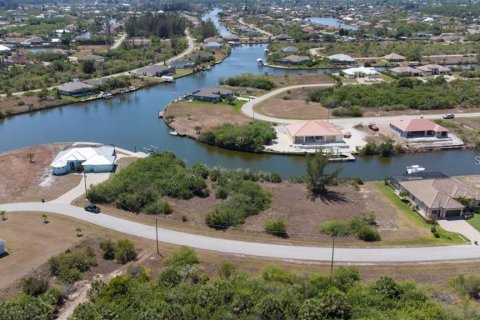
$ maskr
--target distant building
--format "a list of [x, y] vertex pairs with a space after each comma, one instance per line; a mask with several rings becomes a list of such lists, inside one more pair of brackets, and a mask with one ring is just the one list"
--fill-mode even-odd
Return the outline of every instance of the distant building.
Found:
[[220, 37], [210, 37], [203, 40], [205, 41], [203, 41], [205, 44], [211, 42], [224, 43], [224, 39]]
[[345, 54], [335, 54], [327, 57], [331, 62], [335, 64], [348, 65], [357, 65], [357, 61], [350, 56]]
[[86, 146], [75, 146], [69, 147], [64, 150], [59, 152], [51, 164], [52, 171], [54, 175], [63, 175], [72, 172], [80, 171], [100, 173], [101, 172], [113, 172], [115, 168], [116, 152], [114, 146], [110, 145], [90, 145]]
[[9, 47], [2, 45], [0, 45], [0, 54], [7, 54], [11, 52], [11, 49]]
[[380, 73], [373, 68], [371, 67], [358, 67], [356, 68], [351, 68], [342, 70], [341, 73], [350, 78], [361, 78], [368, 77], [369, 79], [376, 80], [380, 77]]
[[393, 68], [389, 70], [392, 73], [398, 76], [403, 76], [407, 75], [408, 76], [421, 76], [423, 75], [423, 71], [420, 70], [409, 66], [401, 66], [399, 67]]
[[437, 124], [427, 119], [410, 119], [408, 120], [401, 120], [390, 123], [390, 128], [402, 137], [406, 139], [417, 138], [448, 138], [448, 134], [449, 130], [444, 127]]
[[307, 145], [315, 145], [329, 143], [343, 143], [343, 135], [341, 131], [336, 128], [332, 125], [325, 121], [319, 120], [310, 120], [308, 121], [300, 122], [288, 125], [287, 128], [288, 135], [292, 143], [292, 144]]
[[172, 75], [175, 74], [175, 68], [170, 66], [167, 67], [159, 65], [152, 65], [136, 70], [134, 73], [139, 76], [155, 77], [159, 77]]
[[207, 49], [220, 49], [224, 47], [224, 44], [222, 43], [220, 43], [212, 41], [213, 42], [209, 42], [205, 44], [204, 43], [204, 48]]
[[170, 63], [170, 66], [176, 69], [185, 69], [192, 68], [194, 64], [192, 61], [186, 60], [175, 60]]
[[78, 97], [89, 95], [95, 93], [97, 90], [94, 86], [80, 81], [73, 81], [75, 82], [70, 82], [62, 84], [57, 87], [60, 94], [69, 96]]
[[223, 98], [224, 99], [226, 98], [233, 97], [233, 91], [220, 88], [202, 88], [204, 89], [200, 89], [193, 92], [190, 97], [194, 100], [198, 101], [215, 102], [221, 102]]
[[402, 62], [406, 61], [406, 57], [403, 56], [395, 53], [393, 53], [383, 56], [383, 60], [384, 59], [389, 62]]
[[416, 68], [422, 71], [426, 76], [437, 75], [445, 75], [450, 73], [450, 69], [447, 67], [442, 66], [437, 64], [430, 64], [426, 65], [418, 66]]
[[277, 36], [276, 35], [276, 39], [280, 41], [292, 41], [294, 40], [293, 37], [290, 36], [285, 34], [281, 34]]
[[289, 53], [294, 54], [299, 52], [299, 49], [297, 47], [291, 46], [287, 46], [289, 47], [286, 47], [279, 50], [284, 53]]
[[310, 57], [306, 56], [292, 55], [286, 57], [277, 59], [275, 60], [277, 63], [284, 64], [291, 64], [296, 65], [304, 63], [310, 61]]

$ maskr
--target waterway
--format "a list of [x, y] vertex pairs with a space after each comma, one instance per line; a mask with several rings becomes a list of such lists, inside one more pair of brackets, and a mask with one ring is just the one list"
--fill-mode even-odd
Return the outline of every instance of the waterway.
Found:
[[[65, 106], [6, 118], [0, 121], [0, 152], [37, 144], [71, 141], [93, 141], [113, 144], [131, 150], [141, 150], [145, 147], [156, 146], [161, 151], [172, 151], [189, 164], [204, 163], [210, 166], [236, 167], [278, 172], [284, 177], [304, 174], [304, 157], [248, 153], [232, 151], [199, 143], [193, 140], [169, 135], [169, 130], [161, 119], [157, 117], [158, 111], [164, 109], [173, 99], [199, 88], [215, 86], [221, 78], [247, 72], [256, 73], [287, 74], [305, 73], [310, 71], [300, 71], [264, 68], [257, 66], [256, 59], [264, 54], [265, 45], [245, 45], [234, 48], [231, 55], [222, 63], [207, 71], [178, 79], [176, 83], [159, 85], [107, 100], [97, 100], [85, 103]], [[480, 173], [480, 165], [475, 160], [476, 153], [472, 151], [455, 150], [443, 152], [404, 155], [387, 159], [376, 157], [360, 157], [354, 162], [341, 164], [344, 175], [361, 177], [367, 180], [382, 179], [386, 176], [402, 173], [407, 165], [416, 164], [422, 165], [431, 170], [440, 170], [453, 175]]]
[[344, 29], [356, 31], [359, 28], [357, 26], [344, 23], [343, 22], [332, 17], [312, 17], [310, 18], [306, 18], [305, 20], [312, 23], [325, 26], [332, 27], [339, 29]]

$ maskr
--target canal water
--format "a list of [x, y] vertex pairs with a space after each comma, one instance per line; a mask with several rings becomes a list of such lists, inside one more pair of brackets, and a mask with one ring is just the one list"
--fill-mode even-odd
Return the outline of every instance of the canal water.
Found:
[[[279, 172], [283, 177], [304, 174], [304, 157], [246, 153], [228, 150], [203, 144], [190, 139], [169, 135], [169, 131], [163, 121], [157, 117], [158, 111], [163, 110], [173, 99], [199, 88], [215, 86], [221, 78], [248, 72], [254, 73], [291, 74], [308, 72], [279, 69], [264, 68], [257, 66], [256, 59], [264, 54], [265, 45], [245, 45], [234, 48], [231, 55], [222, 63], [209, 70], [178, 79], [176, 83], [159, 85], [107, 100], [97, 100], [85, 103], [71, 105], [10, 117], [0, 120], [0, 152], [37, 144], [71, 141], [93, 141], [113, 144], [131, 150], [141, 150], [145, 147], [156, 146], [162, 151], [172, 151], [189, 164], [204, 163], [210, 166], [220, 166], [232, 168], [249, 168], [259, 170]], [[476, 153], [472, 151], [455, 150], [443, 152], [404, 155], [388, 159], [376, 157], [359, 157], [355, 162], [343, 163], [343, 175], [352, 176], [359, 176], [367, 180], [382, 179], [387, 176], [402, 173], [407, 165], [416, 164], [424, 166], [429, 170], [440, 170], [453, 175], [468, 174], [478, 174], [480, 167], [475, 160]]]

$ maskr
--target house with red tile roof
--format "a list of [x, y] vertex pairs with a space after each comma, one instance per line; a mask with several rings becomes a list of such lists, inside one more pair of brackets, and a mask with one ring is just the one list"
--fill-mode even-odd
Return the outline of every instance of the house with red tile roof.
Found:
[[309, 120], [288, 125], [287, 128], [288, 135], [293, 143], [291, 144], [309, 145], [313, 145], [329, 143], [343, 143], [343, 136], [342, 132], [328, 122], [320, 120]]
[[395, 132], [402, 137], [406, 139], [415, 138], [448, 138], [448, 134], [449, 130], [444, 127], [437, 124], [427, 119], [415, 119], [401, 120], [390, 123], [390, 128]]

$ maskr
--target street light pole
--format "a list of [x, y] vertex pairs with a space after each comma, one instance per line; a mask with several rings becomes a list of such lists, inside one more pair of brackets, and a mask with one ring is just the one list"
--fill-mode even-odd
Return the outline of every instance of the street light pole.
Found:
[[332, 239], [332, 254], [331, 258], [330, 273], [330, 277], [332, 277], [333, 273], [334, 256], [335, 244], [335, 236], [333, 236]]
[[156, 244], [157, 254], [161, 255], [160, 254], [159, 248], [158, 237], [158, 219], [155, 219], [156, 224], [155, 228], [156, 234]]

